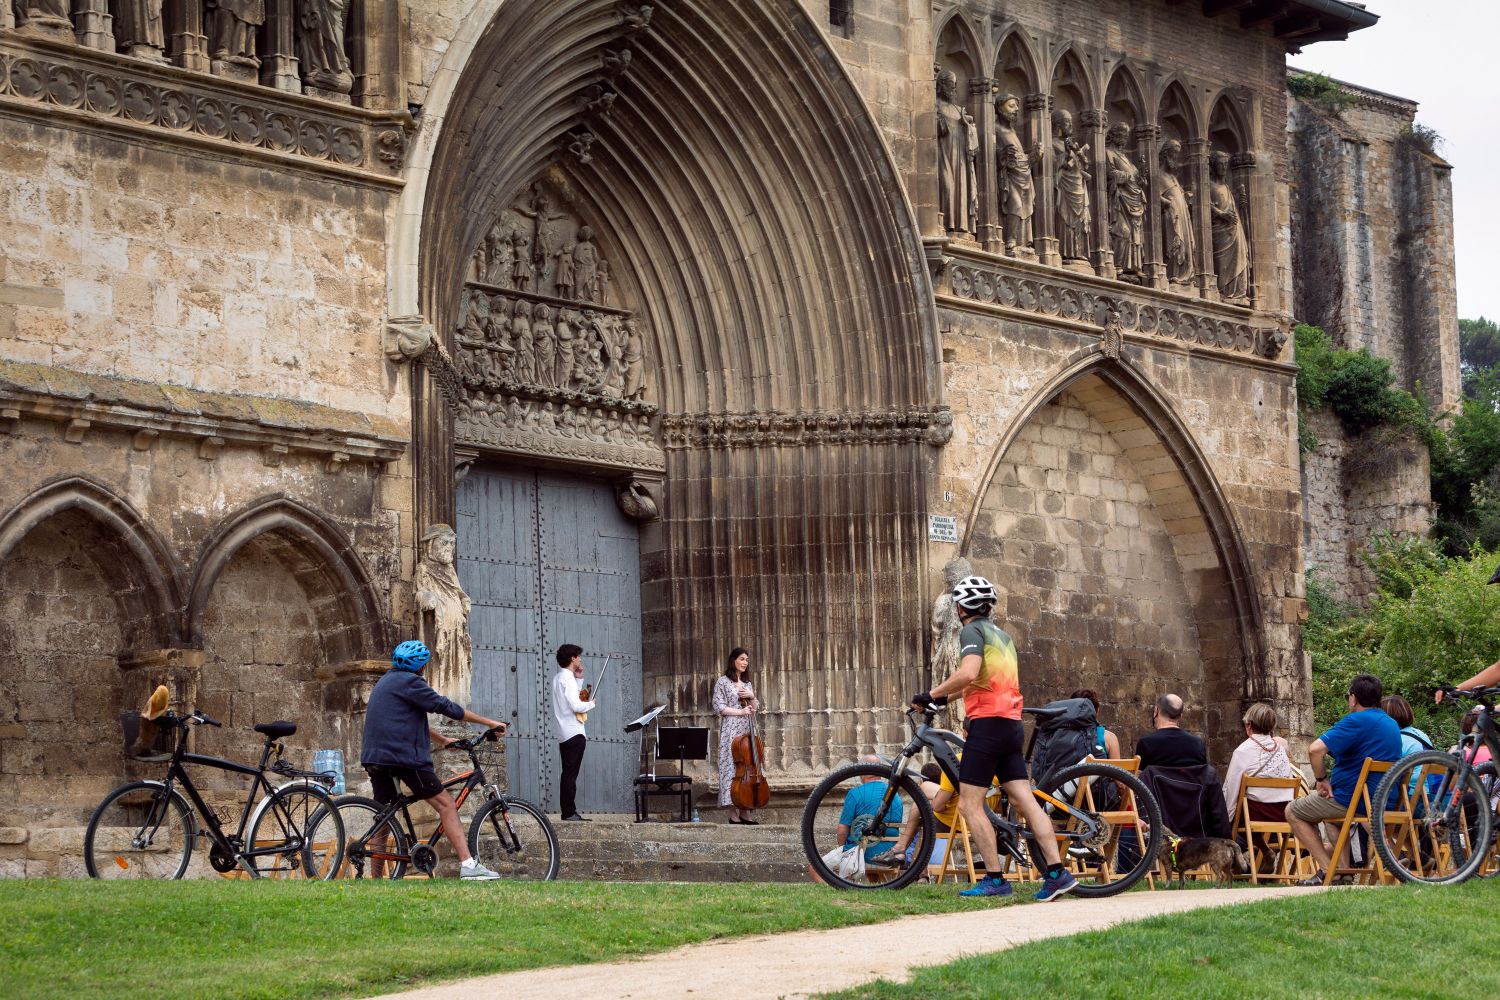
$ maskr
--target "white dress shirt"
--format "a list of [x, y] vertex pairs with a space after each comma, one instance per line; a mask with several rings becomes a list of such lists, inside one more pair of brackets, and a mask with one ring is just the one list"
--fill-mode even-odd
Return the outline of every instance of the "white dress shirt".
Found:
[[596, 702], [580, 700], [578, 679], [570, 670], [562, 667], [555, 676], [552, 685], [554, 718], [556, 723], [559, 742], [565, 742], [575, 736], [585, 735], [585, 725], [576, 718], [575, 713], [586, 713], [596, 708]]

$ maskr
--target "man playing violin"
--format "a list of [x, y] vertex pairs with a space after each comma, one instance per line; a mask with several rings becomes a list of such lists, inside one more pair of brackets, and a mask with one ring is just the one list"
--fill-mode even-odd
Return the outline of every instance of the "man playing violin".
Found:
[[587, 821], [577, 812], [576, 799], [577, 780], [586, 748], [585, 722], [579, 717], [596, 708], [596, 702], [582, 698], [579, 683], [584, 673], [581, 647], [568, 643], [559, 647], [556, 652], [556, 659], [560, 669], [554, 677], [552, 685], [554, 718], [557, 725], [562, 772], [559, 784], [560, 808], [563, 821]]

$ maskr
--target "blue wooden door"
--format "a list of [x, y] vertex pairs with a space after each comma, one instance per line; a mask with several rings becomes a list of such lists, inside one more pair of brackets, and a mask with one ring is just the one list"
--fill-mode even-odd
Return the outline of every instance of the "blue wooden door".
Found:
[[458, 490], [458, 571], [472, 602], [470, 628], [474, 646], [473, 700], [476, 711], [512, 722], [507, 748], [510, 791], [556, 812], [560, 762], [551, 699], [556, 647], [569, 642], [584, 647], [585, 682], [596, 682], [607, 654], [613, 654], [595, 712], [588, 717], [588, 749], [579, 780], [579, 809], [598, 812], [630, 812], [639, 741], [621, 730], [641, 712], [639, 551], [636, 527], [619, 512], [609, 484], [526, 470], [478, 469], [467, 474]]

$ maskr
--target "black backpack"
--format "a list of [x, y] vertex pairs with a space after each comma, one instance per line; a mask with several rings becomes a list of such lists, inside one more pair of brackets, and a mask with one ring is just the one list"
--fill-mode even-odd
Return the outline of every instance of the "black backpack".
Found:
[[1032, 735], [1030, 752], [1031, 776], [1034, 784], [1041, 785], [1049, 773], [1080, 762], [1095, 750], [1096, 720], [1093, 705], [1088, 699], [1060, 699], [1045, 705], [1036, 715], [1037, 721]]

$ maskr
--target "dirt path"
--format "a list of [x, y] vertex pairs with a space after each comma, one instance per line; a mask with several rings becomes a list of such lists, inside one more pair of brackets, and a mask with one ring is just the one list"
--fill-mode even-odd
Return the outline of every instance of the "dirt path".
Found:
[[[691, 945], [638, 960], [509, 973], [453, 982], [395, 995], [412, 1000], [503, 997], [507, 1000], [555, 1000], [560, 997], [593, 1000], [702, 1000], [706, 997], [732, 996], [739, 1000], [796, 998], [883, 978], [905, 980], [912, 965], [940, 964], [974, 953], [996, 951], [1039, 939], [1064, 936], [1165, 913], [1250, 902], [1322, 890], [1275, 888], [1251, 891], [1240, 889], [1138, 892], [1103, 900], [1066, 899], [1047, 905], [1004, 905], [988, 911], [910, 917], [880, 924], [819, 931], [805, 931]], [[750, 977], [742, 969], [759, 970]]]

